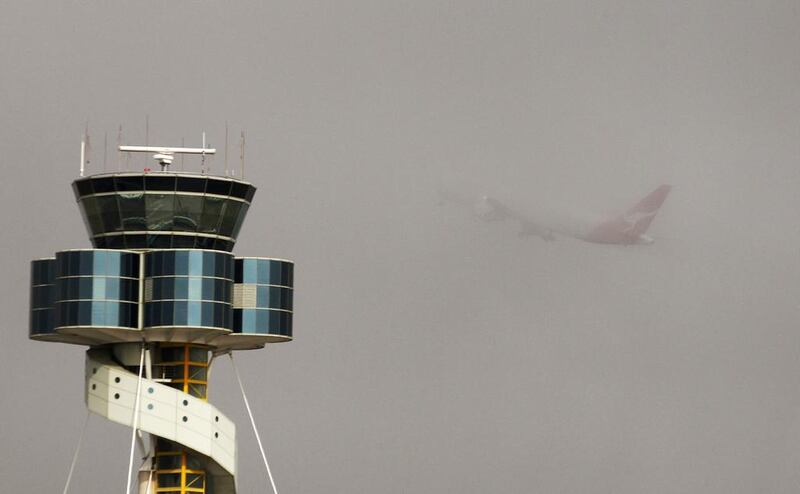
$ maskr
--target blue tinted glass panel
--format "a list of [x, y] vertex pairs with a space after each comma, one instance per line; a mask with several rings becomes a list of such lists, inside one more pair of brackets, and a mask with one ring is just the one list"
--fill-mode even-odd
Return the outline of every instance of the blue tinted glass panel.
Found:
[[165, 259], [164, 274], [173, 273], [177, 275], [189, 275], [189, 251], [177, 251], [173, 253], [174, 257], [174, 270], [170, 270], [169, 266], [167, 266], [167, 262]]
[[202, 283], [203, 279], [198, 277], [190, 277], [188, 280], [188, 299], [193, 300], [202, 300]]
[[174, 279], [174, 299], [181, 299], [185, 300], [189, 298], [189, 278], [185, 277], [178, 277]]
[[202, 310], [201, 303], [192, 301], [187, 303], [187, 325], [193, 326], [197, 326], [201, 325], [202, 319]]
[[275, 308], [287, 310], [292, 310], [292, 290], [288, 288], [269, 286], [257, 286], [257, 306], [267, 308]]
[[188, 252], [188, 274], [191, 276], [201, 276], [203, 273], [203, 251], [199, 250], [192, 250]]
[[258, 279], [258, 263], [253, 259], [236, 260], [237, 271], [235, 280], [237, 282], [250, 283], [248, 284], [256, 283]]
[[92, 283], [91, 296], [90, 298], [100, 299], [105, 298], [106, 286], [106, 277], [93, 277], [88, 279], [90, 279]]
[[174, 302], [174, 316], [173, 323], [176, 325], [187, 325], [188, 321], [188, 302]]

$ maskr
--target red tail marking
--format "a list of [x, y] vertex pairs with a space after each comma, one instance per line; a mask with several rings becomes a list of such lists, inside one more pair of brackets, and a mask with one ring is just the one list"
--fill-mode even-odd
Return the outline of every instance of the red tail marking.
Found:
[[657, 212], [664, 202], [671, 189], [670, 185], [661, 185], [638, 203], [623, 214], [611, 220], [602, 223], [595, 228], [586, 236], [586, 240], [603, 243], [635, 243], [641, 235], [645, 233], [649, 227]]

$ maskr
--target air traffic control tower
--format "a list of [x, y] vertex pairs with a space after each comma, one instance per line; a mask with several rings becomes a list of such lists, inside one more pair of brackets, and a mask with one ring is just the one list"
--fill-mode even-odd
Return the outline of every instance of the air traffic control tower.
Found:
[[[131, 463], [135, 438], [145, 458], [138, 474], [140, 493], [236, 493], [236, 426], [208, 400], [208, 373], [213, 358], [239, 350], [255, 349], [292, 339], [293, 262], [279, 259], [236, 257], [231, 253], [256, 190], [249, 182], [229, 177], [169, 171], [174, 154], [212, 154], [215, 150], [202, 148], [120, 147], [121, 152], [150, 152], [161, 165], [162, 171], [103, 173], [74, 180], [74, 194], [94, 248], [58, 251], [54, 257], [31, 261], [30, 339], [88, 346], [85, 364], [85, 400], [89, 411], [131, 428]], [[131, 489], [131, 471], [129, 467], [127, 490]]]

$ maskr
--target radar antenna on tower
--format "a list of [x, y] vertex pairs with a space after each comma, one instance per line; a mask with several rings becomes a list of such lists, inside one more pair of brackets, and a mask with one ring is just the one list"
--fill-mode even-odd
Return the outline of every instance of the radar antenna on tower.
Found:
[[129, 146], [119, 145], [119, 152], [131, 152], [154, 153], [152, 158], [156, 160], [161, 167], [162, 171], [166, 171], [167, 167], [171, 165], [174, 159], [174, 154], [198, 154], [203, 156], [208, 155], [212, 155], [216, 153], [216, 149], [203, 147], [199, 148], [172, 147], [150, 146]]

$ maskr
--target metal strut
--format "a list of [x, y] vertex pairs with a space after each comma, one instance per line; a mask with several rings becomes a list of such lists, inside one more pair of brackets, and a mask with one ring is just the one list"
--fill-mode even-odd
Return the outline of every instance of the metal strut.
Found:
[[138, 427], [140, 395], [141, 393], [142, 373], [144, 365], [145, 349], [144, 341], [141, 346], [141, 352], [138, 375], [136, 396], [135, 400], [131, 442], [129, 462], [128, 475], [126, 486], [126, 494], [130, 494], [135, 444], [136, 434]]
[[91, 412], [87, 410], [87, 414], [80, 434], [69, 470], [66, 482], [64, 487], [63, 494], [67, 494], [68, 490], [77, 460], [81, 447], [82, 443], [89, 420]]
[[230, 358], [242, 395], [244, 403], [248, 413], [251, 423], [267, 472], [270, 483], [274, 494], [278, 494], [268, 461], [261, 441], [247, 397], [237, 368], [233, 356], [232, 352], [228, 354]]

